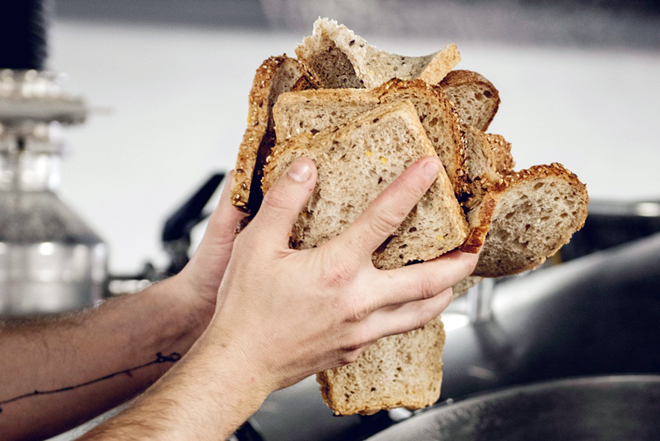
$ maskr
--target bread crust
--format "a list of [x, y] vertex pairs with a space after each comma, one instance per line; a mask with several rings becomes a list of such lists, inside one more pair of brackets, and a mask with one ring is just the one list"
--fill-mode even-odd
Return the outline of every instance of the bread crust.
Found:
[[[470, 243], [484, 242], [479, 261], [473, 275], [485, 277], [499, 277], [513, 275], [536, 268], [568, 242], [573, 234], [583, 227], [587, 216], [588, 194], [585, 186], [576, 175], [557, 162], [549, 165], [537, 165], [521, 171], [507, 174], [500, 183], [493, 186], [487, 193], [481, 205], [473, 215], [478, 217], [479, 228], [473, 228], [474, 237], [467, 238]], [[552, 212], [543, 212], [547, 216], [535, 218], [535, 228], [543, 231], [547, 238], [530, 238], [533, 242], [522, 249], [504, 249], [493, 237], [498, 235], [498, 222], [512, 212], [504, 212], [501, 206], [503, 200], [513, 192], [522, 187], [534, 183], [552, 182], [554, 180], [563, 183], [570, 189], [570, 195], [576, 199], [569, 212], [562, 213], [562, 217], [568, 217], [570, 223], [558, 225], [550, 224]], [[542, 194], [540, 189], [532, 188], [526, 189], [527, 196], [536, 198], [549, 206], [540, 208], [552, 209], [551, 201]], [[526, 233], [527, 225], [519, 224], [515, 233], [506, 232], [514, 238], [523, 237]], [[533, 247], [539, 243], [544, 246]], [[514, 246], [513, 242], [506, 245]]]
[[231, 196], [232, 204], [241, 210], [249, 213], [257, 210], [261, 200], [260, 184], [262, 164], [275, 142], [275, 136], [272, 121], [272, 107], [277, 99], [277, 94], [274, 88], [278, 86], [276, 79], [283, 69], [289, 69], [295, 73], [290, 86], [284, 88], [296, 87], [300, 89], [307, 86], [312, 87], [316, 82], [298, 61], [285, 55], [273, 56], [265, 60], [257, 69], [249, 95], [247, 127], [240, 145], [231, 188]]
[[[457, 195], [465, 192], [466, 183], [464, 169], [465, 141], [459, 125], [459, 118], [445, 94], [439, 87], [430, 85], [423, 80], [412, 80], [408, 81], [394, 78], [378, 87], [370, 90], [360, 89], [328, 89], [310, 90], [294, 93], [286, 93], [282, 95], [280, 104], [276, 104], [273, 112], [274, 116], [277, 136], [279, 140], [290, 135], [286, 122], [285, 113], [305, 101], [314, 101], [320, 103], [327, 102], [327, 106], [345, 103], [357, 106], [359, 104], [367, 108], [371, 108], [398, 100], [409, 99], [414, 100], [431, 100], [435, 111], [433, 115], [427, 115], [422, 110], [418, 109], [420, 119], [432, 141], [433, 145], [441, 159]], [[436, 126], [444, 126], [445, 140], [429, 135], [435, 126], [430, 126], [430, 120], [438, 120]], [[451, 147], [438, 144], [446, 141], [450, 143]]]
[[388, 53], [378, 49], [346, 27], [326, 18], [319, 18], [314, 24], [313, 35], [304, 38], [303, 43], [296, 48], [296, 54], [310, 72], [319, 78], [321, 85], [326, 88], [372, 88], [377, 87], [394, 77], [406, 80], [421, 79], [436, 85], [460, 61], [460, 54], [455, 44], [450, 44], [441, 50], [425, 56], [413, 57]]
[[[393, 167], [367, 181], [361, 179], [359, 185], [376, 186], [371, 193], [372, 198], [383, 187], [396, 178], [402, 165], [419, 157], [436, 155], [413, 105], [406, 100], [381, 105], [348, 121], [342, 126], [325, 128], [317, 134], [306, 133], [292, 137], [274, 147], [265, 170], [263, 184], [265, 194], [288, 165], [300, 154], [308, 153], [311, 159], [323, 158], [317, 165], [319, 172], [319, 182], [300, 218], [293, 226], [291, 243], [293, 247], [303, 249], [321, 245], [341, 233], [370, 201], [348, 198], [352, 211], [345, 210], [332, 188], [321, 186], [331, 180], [329, 172], [338, 175], [335, 158], [345, 158], [348, 165], [368, 160], [375, 171], [386, 157], [378, 157], [386, 148], [376, 141], [375, 133], [388, 133], [397, 121], [404, 121], [408, 135], [402, 129], [396, 132], [406, 140], [405, 152], [385, 161]], [[368, 414], [397, 407], [421, 408], [433, 404], [439, 398], [442, 375], [442, 363], [441, 359], [444, 337], [441, 320], [437, 319], [424, 328], [404, 334], [385, 338], [374, 344], [352, 364], [320, 373], [317, 377], [324, 400], [336, 414], [346, 415], [355, 413]], [[458, 246], [467, 237], [467, 226], [446, 174], [442, 170], [437, 180], [407, 218], [381, 249], [375, 252], [372, 259], [376, 268], [390, 269], [399, 267], [411, 261], [430, 260]], [[332, 207], [346, 214], [341, 221], [334, 217], [330, 228], [326, 224], [328, 217], [317, 203], [322, 191], [326, 199], [332, 196]], [[391, 141], [389, 152], [403, 152], [404, 145], [394, 144], [402, 141]], [[320, 234], [311, 223], [326, 225]], [[451, 231], [451, 235], [440, 240], [439, 232]], [[371, 140], [369, 144], [362, 144], [360, 139]], [[356, 133], [363, 133], [361, 138], [354, 137]], [[354, 382], [359, 376], [363, 381]], [[365, 176], [372, 176], [368, 170]]]

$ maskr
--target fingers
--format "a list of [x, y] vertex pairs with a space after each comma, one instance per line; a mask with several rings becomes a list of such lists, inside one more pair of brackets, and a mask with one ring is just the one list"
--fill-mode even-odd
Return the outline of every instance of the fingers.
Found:
[[438, 158], [433, 156], [422, 158], [407, 169], [391, 184], [384, 191], [353, 224], [348, 230], [333, 240], [340, 248], [347, 247], [359, 254], [361, 258], [370, 258], [371, 254], [394, 232], [435, 180], [442, 166]]
[[443, 312], [452, 300], [452, 290], [449, 288], [431, 298], [403, 304], [396, 306], [383, 308], [370, 315], [366, 321], [364, 335], [369, 338], [373, 342], [380, 338], [411, 331], [423, 327]]
[[213, 261], [215, 265], [222, 268], [226, 267], [228, 261], [231, 255], [234, 241], [236, 228], [238, 224], [245, 216], [245, 214], [236, 209], [231, 203], [231, 185], [228, 184], [233, 178], [233, 171], [227, 177], [218, 205], [210, 217], [206, 230], [197, 250], [192, 260], [209, 260]]
[[286, 172], [268, 191], [265, 195], [261, 206], [255, 218], [251, 223], [259, 226], [254, 228], [255, 233], [267, 243], [279, 247], [288, 248], [289, 237], [292, 227], [298, 216], [310, 197], [315, 185], [317, 175], [316, 168], [313, 162], [306, 158], [300, 158], [293, 163]]
[[238, 223], [247, 215], [234, 207], [231, 202], [231, 187], [230, 183], [233, 179], [233, 171], [231, 171], [225, 180], [225, 184], [220, 198], [219, 204], [210, 217], [205, 235], [202, 243], [211, 241], [217, 244], [222, 244], [233, 243], [236, 228]]
[[374, 284], [375, 288], [370, 291], [365, 301], [369, 303], [368, 307], [374, 310], [387, 306], [426, 299], [433, 297], [453, 286], [458, 282], [472, 273], [478, 260], [478, 255], [454, 251], [434, 260], [387, 271], [380, 271], [377, 280]]

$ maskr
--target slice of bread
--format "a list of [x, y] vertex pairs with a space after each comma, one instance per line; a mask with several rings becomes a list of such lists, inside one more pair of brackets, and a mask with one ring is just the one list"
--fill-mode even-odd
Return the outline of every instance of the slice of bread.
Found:
[[[263, 163], [275, 142], [275, 137], [272, 119], [272, 108], [280, 94], [289, 90], [295, 85], [299, 89], [303, 88], [308, 84], [314, 84], [313, 80], [297, 60], [283, 55], [267, 58], [257, 70], [249, 96], [249, 103], [247, 127], [240, 146], [231, 189], [233, 205], [246, 212], [256, 212], [260, 204], [262, 195], [260, 185]], [[306, 78], [305, 83], [299, 80]]]
[[441, 318], [437, 317], [422, 328], [408, 333], [383, 338], [372, 345], [353, 363], [317, 374], [323, 399], [336, 415], [373, 414], [381, 410], [403, 407], [411, 409], [422, 408], [433, 404], [439, 399], [442, 380], [442, 356], [445, 340], [445, 333]]
[[481, 205], [484, 197], [490, 188], [502, 181], [505, 174], [511, 173], [514, 163], [511, 153], [511, 145], [500, 135], [487, 134], [473, 127], [462, 125], [465, 144], [465, 178], [464, 193], [458, 196], [467, 216], [470, 229], [470, 234], [467, 240], [459, 249], [464, 252], [476, 253], [483, 245], [490, 222], [485, 222], [483, 216], [475, 215], [471, 213]]
[[425, 130], [444, 166], [457, 194], [461, 193], [465, 184], [464, 168], [465, 146], [461, 133], [458, 117], [447, 98], [439, 88], [430, 85], [423, 80], [405, 81], [394, 79], [373, 90], [378, 95], [380, 103], [384, 103], [407, 100], [413, 103]]
[[464, 184], [463, 150], [464, 146], [457, 116], [453, 111], [450, 103], [438, 88], [429, 85], [422, 80], [408, 81], [393, 79], [377, 88], [368, 90], [362, 89], [323, 89], [281, 94], [278, 104], [273, 109], [277, 140], [282, 140], [300, 133], [315, 133], [327, 127], [339, 125], [354, 117], [380, 105], [393, 102], [408, 101], [413, 103], [428, 137], [441, 160], [456, 193], [462, 193]]
[[280, 97], [273, 109], [273, 117], [275, 124], [276, 137], [278, 141], [282, 141], [293, 136], [305, 133], [315, 134], [328, 127], [338, 126], [359, 115], [373, 109], [379, 105], [379, 97], [371, 91], [364, 89], [318, 89], [284, 93]]
[[[501, 183], [495, 185], [487, 192], [481, 204], [469, 214], [471, 224], [480, 224], [482, 228], [472, 229], [470, 235], [480, 234], [484, 237], [476, 240], [485, 241], [478, 263], [473, 275], [485, 277], [498, 277], [517, 274], [538, 267], [550, 256], [557, 252], [561, 246], [567, 243], [575, 232], [583, 227], [587, 214], [588, 195], [584, 184], [572, 173], [556, 162], [550, 165], [533, 166], [529, 169], [506, 175]], [[473, 240], [471, 236], [466, 242]]]
[[511, 145], [502, 135], [486, 133], [487, 140], [490, 146], [491, 155], [495, 171], [502, 176], [513, 172], [515, 164], [511, 151]]
[[464, 122], [482, 131], [486, 131], [494, 117], [499, 107], [500, 101], [499, 92], [491, 82], [478, 73], [472, 71], [462, 70], [455, 70], [448, 73], [444, 79], [439, 84], [452, 102]]
[[[279, 143], [273, 150], [264, 171], [263, 188], [264, 194], [294, 160], [302, 156], [312, 159], [318, 167], [318, 182], [309, 202], [293, 228], [292, 237], [296, 248], [308, 248], [321, 245], [347, 228], [385, 188], [411, 164], [422, 157], [436, 155], [413, 105], [406, 100], [381, 105], [350, 120], [345, 125], [325, 128], [314, 136], [303, 134]], [[410, 262], [430, 260], [459, 246], [467, 236], [467, 224], [444, 169], [436, 181], [397, 231], [386, 243], [385, 247], [374, 254], [375, 267], [388, 269], [402, 266]]]
[[[302, 249], [320, 246], [346, 229], [386, 187], [408, 166], [419, 158], [436, 154], [412, 104], [406, 100], [381, 105], [350, 120], [344, 125], [325, 128], [315, 135], [301, 134], [280, 143], [274, 149], [264, 171], [264, 194], [295, 159], [304, 155], [313, 160], [318, 168], [317, 186], [292, 231], [291, 242], [294, 248]], [[443, 324], [438, 317], [422, 329], [382, 339], [375, 343], [352, 364], [317, 374], [324, 400], [336, 414], [374, 413], [382, 409], [401, 407], [419, 408], [433, 404], [439, 398], [442, 375], [441, 357], [444, 340]], [[398, 229], [373, 256], [374, 266], [385, 269], [396, 268], [412, 262], [432, 259], [460, 245], [467, 235], [467, 224], [446, 174], [442, 170], [436, 181]]]
[[431, 84], [438, 84], [460, 60], [460, 55], [455, 45], [451, 44], [440, 51], [426, 56], [414, 57], [391, 54], [377, 49], [345, 26], [326, 18], [319, 18], [314, 24], [313, 35], [305, 38], [296, 49], [297, 56], [318, 80], [323, 88], [373, 88], [379, 86], [392, 78], [398, 78], [406, 80], [421, 79]]
[[455, 299], [464, 295], [467, 294], [468, 290], [473, 287], [480, 283], [484, 278], [477, 276], [469, 276], [456, 283], [452, 288], [452, 299]]

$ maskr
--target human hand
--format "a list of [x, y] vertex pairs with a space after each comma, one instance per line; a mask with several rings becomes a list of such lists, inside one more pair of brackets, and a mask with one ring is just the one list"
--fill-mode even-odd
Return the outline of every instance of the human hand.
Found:
[[181, 287], [178, 294], [191, 303], [191, 318], [201, 319], [203, 329], [213, 314], [218, 296], [218, 289], [231, 256], [238, 223], [244, 218], [245, 214], [236, 209], [231, 203], [231, 182], [233, 178], [233, 171], [226, 178], [218, 206], [211, 215], [204, 235], [197, 249], [188, 263], [181, 272], [174, 277]]
[[243, 360], [251, 367], [253, 377], [267, 393], [294, 383], [314, 373], [353, 361], [372, 343], [381, 337], [409, 331], [423, 326], [443, 311], [451, 300], [451, 286], [472, 272], [477, 260], [476, 255], [453, 252], [432, 261], [393, 270], [378, 270], [372, 265], [371, 254], [392, 234], [436, 178], [440, 165], [438, 158], [422, 158], [410, 167], [376, 199], [347, 231], [320, 247], [306, 250], [293, 250], [288, 248], [290, 229], [312, 193], [316, 179], [316, 170], [311, 160], [299, 159], [265, 196], [259, 213], [237, 239], [227, 271], [220, 287], [216, 313], [204, 336], [204, 347], [215, 345]]

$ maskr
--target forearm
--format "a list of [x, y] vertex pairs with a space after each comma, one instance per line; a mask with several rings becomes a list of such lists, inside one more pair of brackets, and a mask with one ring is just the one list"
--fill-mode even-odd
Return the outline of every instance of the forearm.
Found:
[[253, 361], [238, 347], [232, 346], [231, 342], [215, 341], [206, 334], [196, 344], [187, 356], [121, 414], [99, 426], [85, 436], [83, 440], [163, 440], [178, 439], [215, 440], [226, 439], [247, 419], [257, 410], [273, 387], [254, 365]]
[[211, 317], [192, 317], [190, 308], [183, 307], [177, 296], [181, 294], [175, 278], [146, 289], [141, 293], [110, 300], [99, 307], [57, 320], [37, 321], [15, 325], [10, 324], [0, 328], [0, 354], [12, 354], [12, 358], [0, 356], [0, 432], [9, 439], [30, 436], [41, 438], [66, 430], [129, 399], [146, 388], [171, 367], [171, 360], [186, 352], [204, 327], [204, 320]]

